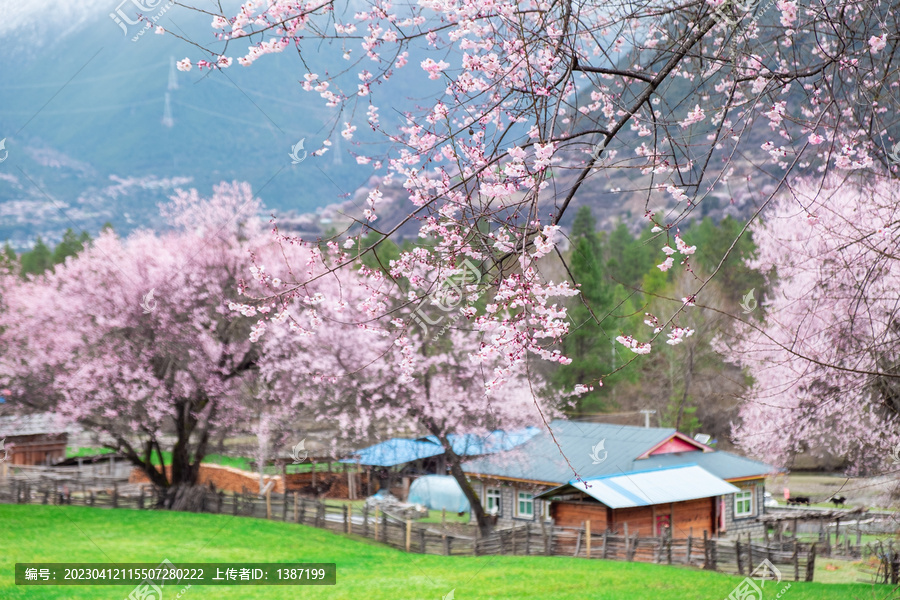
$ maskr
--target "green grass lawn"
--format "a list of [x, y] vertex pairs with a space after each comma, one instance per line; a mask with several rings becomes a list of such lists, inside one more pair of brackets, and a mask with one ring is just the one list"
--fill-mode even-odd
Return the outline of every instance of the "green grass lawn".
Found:
[[[186, 591], [179, 600], [199, 600], [203, 598], [264, 599], [316, 598], [366, 600], [439, 600], [453, 589], [455, 600], [479, 599], [628, 600], [720, 600], [727, 597], [742, 578], [680, 567], [556, 557], [448, 557], [406, 554], [366, 540], [339, 535], [306, 526], [223, 515], [99, 509], [75, 507], [0, 505], [0, 546], [4, 551], [0, 560], [0, 599], [42, 598], [73, 600], [125, 599], [134, 586], [103, 586], [17, 587], [14, 583], [14, 562], [160, 562], [165, 558], [177, 564], [187, 562], [336, 562], [338, 585], [325, 587], [225, 586], [196, 586]], [[891, 597], [886, 587], [857, 584], [792, 583], [782, 600], [816, 600], [885, 599]], [[176, 588], [163, 599], [172, 600], [181, 588]], [[766, 600], [776, 596], [767, 589]]]

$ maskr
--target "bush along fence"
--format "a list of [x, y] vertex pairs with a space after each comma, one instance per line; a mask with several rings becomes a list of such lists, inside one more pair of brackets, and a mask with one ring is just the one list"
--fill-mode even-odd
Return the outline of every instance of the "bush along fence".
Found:
[[[229, 493], [202, 488], [193, 495], [192, 511], [270, 519], [307, 525], [340, 533], [362, 536], [407, 552], [455, 556], [506, 555], [561, 556], [685, 565], [732, 574], [750, 575], [758, 564], [766, 560], [792, 581], [812, 581], [816, 557], [816, 545], [796, 541], [778, 544], [763, 544], [747, 541], [710, 538], [705, 530], [700, 537], [690, 534], [687, 538], [657, 537], [640, 537], [640, 531], [629, 531], [626, 524], [623, 532], [593, 531], [589, 520], [580, 528], [554, 526], [546, 522], [524, 524], [495, 530], [488, 535], [463, 535], [442, 530], [440, 524], [421, 523], [398, 517], [376, 507], [329, 504], [291, 492], [285, 494]], [[104, 508], [152, 509], [158, 503], [153, 486], [140, 486], [136, 493], [122, 494], [117, 483], [105, 489], [85, 489], [68, 485], [61, 486], [59, 481], [12, 478], [0, 482], [0, 503], [81, 505]]]

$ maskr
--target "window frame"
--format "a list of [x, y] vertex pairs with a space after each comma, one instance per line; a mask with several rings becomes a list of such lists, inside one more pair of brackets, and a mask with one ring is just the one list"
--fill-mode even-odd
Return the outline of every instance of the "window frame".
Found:
[[[743, 488], [734, 494], [733, 510], [735, 519], [753, 517], [755, 513], [755, 487], [749, 487], [747, 488]], [[739, 508], [744, 502], [748, 503], [748, 510], [742, 513]]]
[[484, 493], [482, 505], [486, 513], [490, 514], [490, 500], [495, 498], [497, 509], [497, 516], [502, 515], [502, 489], [499, 487], [489, 487], [486, 483], [483, 487]]
[[[521, 519], [534, 520], [535, 516], [535, 510], [534, 502], [535, 504], [534, 492], [526, 490], [516, 489], [516, 492], [514, 508], [514, 514], [515, 518]], [[523, 514], [520, 508], [520, 502], [524, 502], [519, 496], [523, 494], [531, 497], [525, 502], [529, 502], [531, 507], [531, 512]]]

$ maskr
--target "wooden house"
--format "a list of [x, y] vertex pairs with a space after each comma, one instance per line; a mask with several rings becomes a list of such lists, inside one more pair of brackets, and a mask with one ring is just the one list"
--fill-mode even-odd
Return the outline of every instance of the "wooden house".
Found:
[[10, 465], [51, 465], [65, 459], [68, 436], [66, 427], [56, 415], [48, 413], [29, 415], [17, 415], [0, 417], [0, 461]]
[[609, 530], [621, 533], [628, 527], [629, 533], [640, 532], [649, 536], [661, 536], [670, 533], [677, 537], [686, 537], [691, 534], [698, 535], [704, 531], [714, 534], [718, 531], [717, 497], [737, 493], [739, 489], [695, 465], [656, 469], [648, 471], [606, 476], [573, 482], [541, 493], [537, 497], [551, 500], [550, 515], [556, 525], [580, 527], [589, 519], [593, 530]]
[[[497, 516], [499, 524], [508, 524], [543, 520], [579, 525], [586, 518], [577, 516], [581, 510], [597, 516], [605, 511], [604, 522], [614, 526], [634, 523], [649, 534], [658, 530], [668, 514], [669, 523], [703, 523], [710, 534], [733, 533], [761, 530], [757, 517], [764, 513], [765, 476], [778, 470], [773, 466], [728, 452], [718, 451], [670, 428], [648, 428], [559, 420], [551, 422], [552, 435], [545, 431], [514, 449], [466, 462], [464, 469], [487, 511]], [[643, 499], [651, 503], [611, 506], [577, 487], [580, 481], [602, 481], [623, 487], [618, 476], [650, 478], [645, 484], [659, 487], [659, 494]], [[704, 496], [679, 499], [666, 491], [670, 469], [687, 483], [703, 484]], [[678, 472], [674, 467], [696, 467]]]

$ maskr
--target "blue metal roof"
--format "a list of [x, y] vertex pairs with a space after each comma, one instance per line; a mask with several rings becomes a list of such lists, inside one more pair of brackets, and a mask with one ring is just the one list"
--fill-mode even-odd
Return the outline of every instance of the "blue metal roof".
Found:
[[[735, 479], [765, 475], [778, 471], [774, 466], [722, 451], [703, 452], [699, 451], [679, 452], [651, 456], [645, 459], [636, 459], [674, 435], [677, 431], [672, 428], [648, 428], [559, 420], [551, 422], [553, 437], [546, 431], [509, 451], [480, 457], [466, 462], [463, 467], [466, 474], [493, 476], [554, 484], [564, 484], [576, 476], [586, 479], [691, 464], [696, 464], [720, 479]], [[603, 448], [596, 454], [593, 450], [602, 440]]]
[[722, 480], [696, 465], [686, 465], [594, 478], [584, 481], [573, 480], [566, 485], [547, 491], [537, 497], [551, 497], [576, 491], [582, 492], [594, 498], [603, 504], [614, 509], [663, 504], [731, 494], [738, 492], [739, 488]]
[[[339, 461], [345, 463], [357, 463], [368, 466], [390, 467], [429, 457], [443, 454], [444, 450], [435, 436], [429, 436], [422, 438], [414, 439], [394, 438], [357, 451], [349, 458]], [[534, 426], [523, 430], [512, 432], [497, 430], [485, 435], [467, 434], [450, 434], [448, 439], [455, 453], [460, 456], [477, 456], [509, 450], [525, 442], [539, 434], [540, 430]]]

